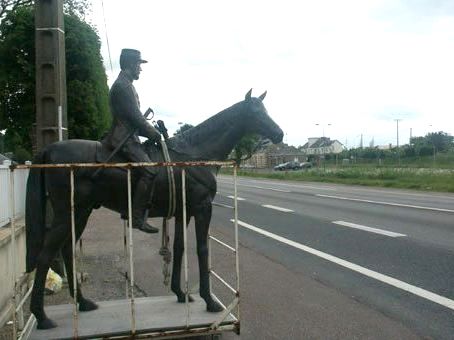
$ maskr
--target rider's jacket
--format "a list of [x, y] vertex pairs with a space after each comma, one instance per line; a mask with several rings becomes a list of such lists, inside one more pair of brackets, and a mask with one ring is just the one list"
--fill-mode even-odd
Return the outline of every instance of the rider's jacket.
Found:
[[[113, 119], [112, 125], [110, 130], [102, 142], [112, 148], [117, 147], [124, 139], [128, 134], [137, 129], [137, 131], [125, 144], [122, 148], [123, 153], [127, 156], [132, 156], [132, 161], [149, 161], [141, 156], [145, 153], [134, 149], [140, 148], [140, 141], [138, 135], [143, 136], [155, 141], [160, 140], [160, 135], [154, 127], [147, 122], [140, 110], [140, 102], [136, 91], [132, 83], [133, 79], [126, 72], [121, 71], [118, 77], [112, 86], [109, 92], [109, 103]], [[130, 155], [132, 153], [135, 155]]]

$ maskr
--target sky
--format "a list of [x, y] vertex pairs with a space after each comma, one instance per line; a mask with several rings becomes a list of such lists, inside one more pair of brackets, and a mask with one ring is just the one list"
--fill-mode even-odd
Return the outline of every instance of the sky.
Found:
[[396, 144], [399, 130], [399, 145], [407, 144], [410, 136], [423, 136], [429, 132], [442, 131], [454, 135], [454, 0], [359, 0], [278, 1], [232, 0], [226, 1], [172, 0], [94, 0], [90, 21], [97, 27], [102, 43], [102, 51], [110, 86], [119, 73], [119, 56], [122, 48], [137, 48], [150, 63], [143, 65], [140, 79], [134, 83], [140, 98], [142, 111], [152, 107], [159, 119], [163, 119], [171, 132], [177, 130], [180, 122], [196, 125], [220, 111], [243, 99], [248, 89], [253, 88], [253, 97], [268, 91], [264, 102], [269, 114], [284, 131], [284, 143], [296, 146], [305, 144], [308, 138], [325, 136], [338, 140], [348, 148], [359, 146], [362, 138], [364, 146]]

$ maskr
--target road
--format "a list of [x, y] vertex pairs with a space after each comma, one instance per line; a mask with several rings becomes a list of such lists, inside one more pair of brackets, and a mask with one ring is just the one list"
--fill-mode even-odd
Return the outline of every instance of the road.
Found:
[[[452, 339], [454, 332], [454, 240], [454, 195], [420, 193], [416, 192], [313, 183], [298, 183], [240, 178], [238, 184], [240, 230], [240, 257], [241, 337], [226, 332], [224, 339]], [[79, 268], [88, 273], [88, 280], [82, 285], [85, 295], [98, 301], [125, 298], [124, 272], [129, 263], [123, 249], [123, 226], [118, 214], [101, 208], [91, 215], [84, 237], [84, 245]], [[161, 237], [134, 230], [135, 296], [158, 296], [172, 294], [162, 285], [161, 259], [158, 253]], [[233, 198], [232, 177], [218, 176], [218, 189], [210, 230], [212, 234], [229, 244], [233, 244]], [[235, 284], [234, 269], [234, 258], [231, 253], [213, 243], [211, 251], [213, 255], [213, 268], [231, 284]], [[197, 290], [198, 274], [193, 221], [188, 228], [189, 281], [193, 291]], [[228, 304], [233, 295], [213, 279], [213, 291]], [[66, 289], [60, 293], [46, 298], [46, 304], [69, 302]], [[151, 220], [159, 227], [160, 220]]]
[[[244, 248], [282, 267], [288, 290], [284, 291], [269, 283], [270, 268], [262, 268], [255, 274], [262, 278], [262, 285], [269, 285], [276, 307], [283, 304], [290, 310], [286, 320], [270, 320], [264, 327], [287, 322], [287, 328], [306, 321], [303, 314], [296, 319], [294, 313], [312, 314], [305, 305], [304, 291], [308, 283], [319, 282], [326, 290], [317, 297], [307, 297], [307, 304], [324, 305], [327, 291], [335, 292], [333, 302], [339, 303], [338, 314], [352, 313], [352, 302], [362, 313], [359, 322], [369, 322], [349, 331], [351, 319], [339, 321], [338, 329], [325, 333], [305, 333], [308, 337], [353, 338], [418, 338], [452, 339], [454, 332], [454, 195], [312, 183], [298, 183], [256, 179], [238, 178], [238, 197], [241, 243]], [[233, 181], [231, 176], [220, 176], [218, 180], [218, 192], [213, 222], [214, 230], [226, 231], [232, 228]], [[303, 298], [292, 303], [300, 305], [301, 310], [289, 307], [292, 302], [288, 294]], [[242, 273], [247, 282], [250, 273]], [[287, 300], [275, 297], [287, 296]], [[334, 307], [328, 314], [336, 312]], [[309, 282], [295, 282], [304, 279]], [[380, 321], [380, 316], [387, 320]]]

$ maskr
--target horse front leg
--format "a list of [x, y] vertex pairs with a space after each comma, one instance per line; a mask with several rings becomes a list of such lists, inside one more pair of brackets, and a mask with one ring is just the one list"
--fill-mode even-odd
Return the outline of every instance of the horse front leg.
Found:
[[[175, 230], [173, 248], [173, 263], [171, 283], [171, 289], [176, 295], [179, 303], [185, 303], [185, 294], [181, 288], [181, 268], [184, 249], [183, 224], [183, 220], [181, 216], [175, 218]], [[194, 300], [192, 296], [188, 295], [188, 301], [193, 302]], [[189, 224], [190, 216], [187, 220], [187, 225]]]
[[211, 202], [205, 201], [196, 209], [195, 220], [195, 224], [197, 243], [197, 251], [199, 267], [200, 295], [205, 301], [207, 305], [207, 311], [212, 312], [219, 312], [223, 310], [223, 307], [213, 299], [210, 289], [210, 285], [208, 261], [208, 237], [209, 225], [211, 220], [212, 210]]

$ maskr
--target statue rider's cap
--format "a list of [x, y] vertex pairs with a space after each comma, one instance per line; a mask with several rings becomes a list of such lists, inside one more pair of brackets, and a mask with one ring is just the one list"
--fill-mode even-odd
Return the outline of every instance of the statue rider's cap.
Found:
[[148, 63], [148, 61], [141, 58], [141, 52], [137, 50], [133, 49], [122, 49], [120, 57], [120, 65], [124, 64], [124, 62], [139, 63]]

